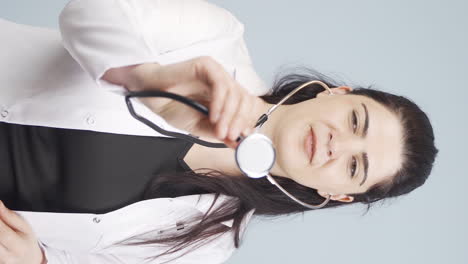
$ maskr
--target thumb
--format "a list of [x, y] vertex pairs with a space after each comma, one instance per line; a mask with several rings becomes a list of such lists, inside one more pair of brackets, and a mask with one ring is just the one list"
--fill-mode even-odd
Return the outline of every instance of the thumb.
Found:
[[0, 216], [3, 221], [9, 226], [16, 231], [26, 234], [31, 234], [32, 230], [28, 223], [17, 213], [9, 209], [4, 205], [2, 201], [0, 201]]
[[238, 138], [234, 140], [230, 140], [229, 137], [226, 137], [224, 141], [224, 144], [231, 148], [236, 149], [243, 139], [255, 132], [255, 129], [253, 128], [248, 128], [241, 132], [241, 134]]

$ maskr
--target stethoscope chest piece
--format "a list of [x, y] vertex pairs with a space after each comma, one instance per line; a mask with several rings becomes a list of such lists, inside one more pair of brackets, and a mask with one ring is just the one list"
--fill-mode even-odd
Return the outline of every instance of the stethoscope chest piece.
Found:
[[269, 172], [273, 166], [275, 162], [276, 156], [275, 149], [273, 145], [271, 140], [266, 136], [260, 133], [255, 133], [251, 134], [242, 140], [236, 148], [235, 157], [238, 166], [242, 172], [251, 178], [258, 178], [265, 177]]

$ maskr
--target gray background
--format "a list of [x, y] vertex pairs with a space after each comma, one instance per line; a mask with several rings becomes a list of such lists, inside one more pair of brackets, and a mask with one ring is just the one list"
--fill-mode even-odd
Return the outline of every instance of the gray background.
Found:
[[[243, 244], [228, 263], [339, 263], [343, 262], [364, 264], [417, 263], [446, 263], [457, 264], [468, 263], [467, 235], [468, 231], [467, 194], [468, 174], [465, 169], [467, 126], [468, 71], [467, 1], [432, 1], [412, 0], [374, 1], [348, 0], [322, 1], [313, 0], [269, 1], [264, 0], [248, 1], [217, 0], [212, 2], [229, 10], [245, 24], [247, 43], [256, 68], [261, 77], [269, 84], [281, 65], [305, 65], [353, 84], [375, 84], [378, 88], [407, 96], [419, 104], [428, 114], [434, 126], [437, 146], [440, 150], [433, 173], [425, 185], [408, 195], [376, 207], [366, 214], [363, 206], [309, 212], [303, 215], [256, 220], [250, 225]], [[66, 0], [29, 1], [23, 0], [0, 0], [0, 17], [22, 23], [56, 28], [58, 15]]]

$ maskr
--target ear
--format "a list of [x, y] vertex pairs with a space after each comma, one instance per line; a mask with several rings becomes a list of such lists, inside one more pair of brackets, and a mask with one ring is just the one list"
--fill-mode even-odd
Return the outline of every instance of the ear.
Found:
[[[331, 88], [332, 93], [335, 94], [346, 94], [351, 91], [352, 91], [352, 88], [348, 86], [338, 86], [340, 87]], [[329, 96], [330, 94], [328, 90], [325, 90], [317, 94], [317, 98], [318, 98], [325, 96]]]
[[323, 197], [326, 198], [329, 196], [327, 195], [331, 195], [331, 200], [337, 201], [344, 202], [348, 203], [353, 201], [354, 199], [354, 197], [353, 196], [349, 196], [344, 194], [337, 195], [333, 194], [329, 194], [325, 192], [321, 191], [317, 191], [318, 194]]

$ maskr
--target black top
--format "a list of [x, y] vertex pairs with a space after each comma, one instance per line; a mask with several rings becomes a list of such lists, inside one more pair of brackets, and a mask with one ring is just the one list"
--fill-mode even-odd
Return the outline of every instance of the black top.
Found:
[[[191, 171], [183, 159], [193, 143], [175, 138], [123, 135], [82, 130], [54, 128], [13, 124], [0, 122], [0, 198], [11, 210], [81, 213], [103, 213], [112, 211], [143, 199], [143, 194], [150, 181], [160, 173]], [[188, 188], [182, 193], [168, 191], [164, 196], [175, 196], [198, 193], [199, 191]]]

